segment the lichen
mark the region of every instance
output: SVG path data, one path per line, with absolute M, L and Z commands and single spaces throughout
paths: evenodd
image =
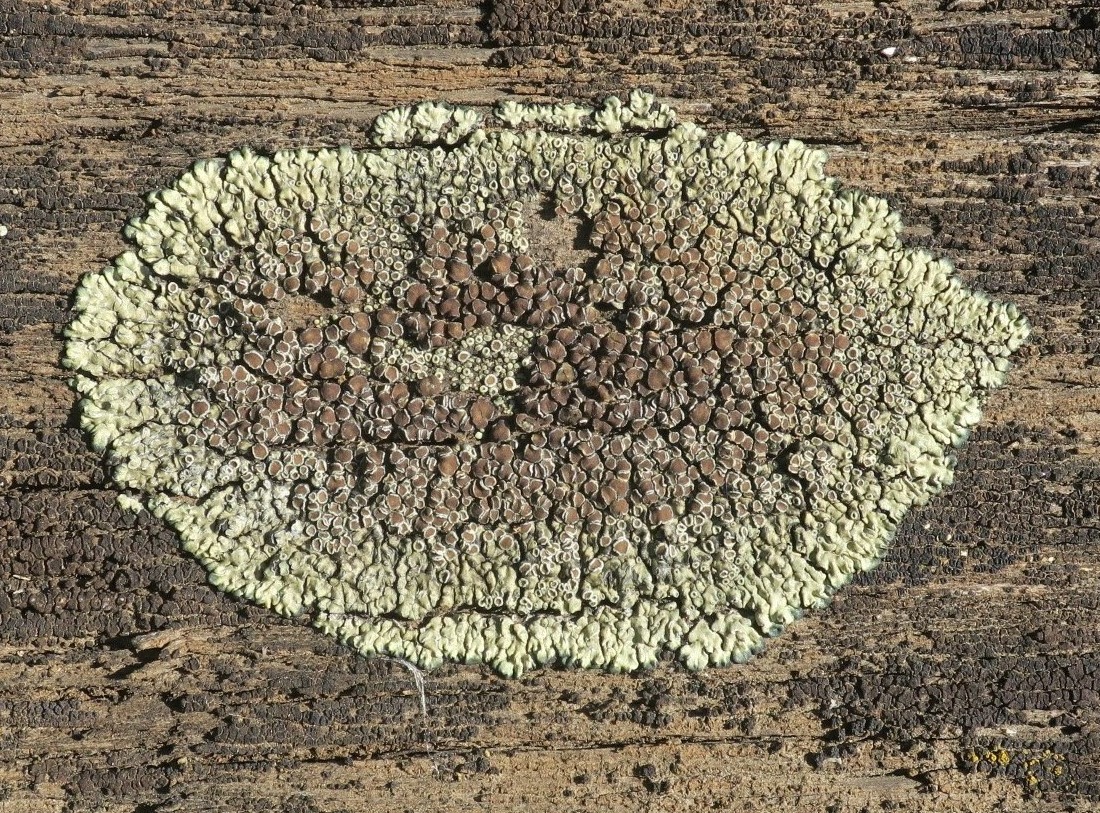
M 80 395 L 80 419 L 130 507 L 143 506 L 172 525 L 217 587 L 287 615 L 300 615 L 365 655 L 386 654 L 429 668 L 445 661 L 482 662 L 509 676 L 546 663 L 625 670 L 651 666 L 667 651 L 693 669 L 746 660 L 783 627 L 879 560 L 903 516 L 951 482 L 954 449 L 979 418 L 980 396 L 1000 383 L 1028 328 L 1014 307 L 966 290 L 947 261 L 900 244 L 898 218 L 881 199 L 840 188 L 823 173 L 825 154 L 797 142 L 758 144 L 729 133 L 711 137 L 647 94 L 600 106 L 501 104 L 493 116 L 437 103 L 379 115 L 368 148 L 238 152 L 197 163 L 126 226 L 133 249 L 79 283 L 65 357 Z

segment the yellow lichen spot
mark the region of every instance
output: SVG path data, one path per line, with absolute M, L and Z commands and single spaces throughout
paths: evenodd
M 632 672 L 672 652 L 691 670 L 745 661 L 782 629 L 879 561 L 904 515 L 951 483 L 955 446 L 978 419 L 981 399 L 1000 382 L 1028 327 L 1015 308 L 967 290 L 944 260 L 901 246 L 899 220 L 884 200 L 839 187 L 823 173 L 825 154 L 798 142 L 759 144 L 729 133 L 712 136 L 648 94 L 638 92 L 594 106 L 501 103 L 492 114 L 430 101 L 381 113 L 362 148 L 284 150 L 268 156 L 247 148 L 196 164 L 126 227 L 134 249 L 80 281 L 64 356 L 80 397 L 81 425 L 109 462 L 125 508 L 145 507 L 174 527 L 216 586 L 289 616 L 300 614 L 365 655 L 387 654 L 429 668 L 446 660 L 483 663 L 509 677 L 550 662 Z M 983 757 L 1005 767 L 1011 758 L 1003 749 Z

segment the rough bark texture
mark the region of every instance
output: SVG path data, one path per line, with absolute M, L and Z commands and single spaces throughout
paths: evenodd
M 426 0 L 425 4 L 329 2 L 0 2 L 0 222 L 10 229 L 0 248 L 0 812 L 503 810 L 1032 811 L 1089 810 L 1100 804 L 1100 523 L 1099 120 L 1094 112 L 1100 59 L 1100 11 L 1050 0 L 899 0 L 887 3 L 791 0 Z M 761 139 L 797 137 L 829 149 L 831 174 L 890 199 L 906 220 L 910 240 L 951 256 L 970 284 L 1017 303 L 1033 323 L 1034 337 L 963 452 L 952 489 L 909 518 L 883 565 L 790 629 L 750 664 L 692 675 L 672 665 L 627 677 L 546 669 L 512 682 L 475 668 L 446 668 L 427 675 L 425 717 L 412 676 L 400 663 L 362 660 L 309 628 L 214 592 L 162 523 L 119 511 L 101 465 L 74 425 L 72 396 L 58 361 L 70 293 L 78 277 L 123 250 L 120 228 L 156 190 L 196 160 L 248 143 L 263 148 L 363 143 L 362 127 L 386 106 L 428 98 L 484 105 L 501 98 L 589 101 L 634 87 L 650 88 L 702 125 Z

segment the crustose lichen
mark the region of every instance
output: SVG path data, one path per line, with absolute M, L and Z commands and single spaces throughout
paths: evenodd
M 170 522 L 219 587 L 288 615 L 299 614 L 364 654 L 383 653 L 429 668 L 444 660 L 484 662 L 509 676 L 548 662 L 622 670 L 651 665 L 667 650 L 691 668 L 745 660 L 782 627 L 877 561 L 904 514 L 951 481 L 951 449 L 978 419 L 979 396 L 999 384 L 1028 327 L 1015 309 L 964 289 L 947 262 L 899 244 L 899 222 L 883 200 L 838 188 L 823 172 L 824 154 L 796 142 L 762 145 L 728 134 L 711 137 L 643 93 L 598 107 L 503 104 L 483 122 L 476 111 L 431 103 L 379 116 L 370 149 L 283 150 L 269 157 L 246 149 L 196 164 L 126 227 L 134 248 L 80 283 L 65 356 L 81 396 L 81 420 L 126 497 Z

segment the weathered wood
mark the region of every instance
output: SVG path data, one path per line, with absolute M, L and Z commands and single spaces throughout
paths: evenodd
M 1100 489 L 1100 299 L 1097 82 L 1100 11 L 1047 0 L 972 2 L 682 2 L 678 0 L 453 0 L 365 9 L 352 4 L 112 2 L 34 4 L 0 0 L 0 225 L 0 425 L 0 812 L 50 811 L 686 810 L 1084 810 L 1100 802 L 1098 493 Z M 797 137 L 829 149 L 831 174 L 890 199 L 906 218 L 910 241 L 952 256 L 969 283 L 1019 305 L 1034 325 L 1033 339 L 960 458 L 955 486 L 908 520 L 883 566 L 792 627 L 749 665 L 692 674 L 671 666 L 629 677 L 548 669 L 511 682 L 477 669 L 448 667 L 428 675 L 425 717 L 410 673 L 399 663 L 363 660 L 310 629 L 216 593 L 160 522 L 119 511 L 101 466 L 73 424 L 73 398 L 58 362 L 68 299 L 76 279 L 123 250 L 120 228 L 157 188 L 195 161 L 247 143 L 266 149 L 362 142 L 362 128 L 385 106 L 429 98 L 484 105 L 501 98 L 590 100 L 638 86 L 652 89 L 702 125 L 763 139 Z

